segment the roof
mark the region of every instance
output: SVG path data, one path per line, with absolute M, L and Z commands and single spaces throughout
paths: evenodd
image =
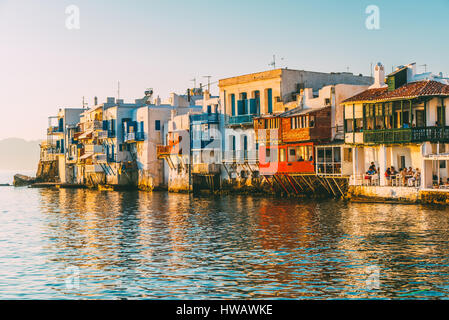
M 449 86 L 433 80 L 424 80 L 426 81 L 421 81 L 409 83 L 393 91 L 388 91 L 388 87 L 382 88 L 369 89 L 343 101 L 343 103 L 354 102 L 377 102 L 398 100 L 429 96 L 449 96 Z
M 302 107 L 298 107 L 287 111 L 279 115 L 280 117 L 284 117 L 297 116 L 311 113 L 316 112 L 327 108 L 331 108 L 328 106 L 324 106 L 326 107 L 315 108 L 311 108 L 303 109 Z

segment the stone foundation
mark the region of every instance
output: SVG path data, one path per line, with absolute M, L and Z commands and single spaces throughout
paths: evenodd
M 58 162 L 59 161 L 56 160 L 52 161 L 39 161 L 36 176 L 36 181 L 41 182 L 59 182 L 59 175 Z

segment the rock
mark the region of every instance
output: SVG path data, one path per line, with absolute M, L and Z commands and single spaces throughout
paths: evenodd
M 14 177 L 13 185 L 16 187 L 27 186 L 32 184 L 36 182 L 36 179 L 31 177 L 20 174 L 15 174 Z

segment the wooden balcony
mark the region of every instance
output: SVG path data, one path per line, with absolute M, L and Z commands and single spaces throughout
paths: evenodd
M 171 153 L 172 148 L 171 146 L 159 145 L 157 147 L 157 157 L 158 159 L 162 159 L 169 156 Z
M 370 130 L 364 131 L 364 143 L 369 144 L 385 144 L 423 142 L 449 142 L 449 127 L 437 127 L 415 128 L 388 129 L 382 130 Z

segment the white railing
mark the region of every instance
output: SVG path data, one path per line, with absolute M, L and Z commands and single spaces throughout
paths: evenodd
M 85 152 L 88 153 L 104 153 L 102 145 L 88 144 L 89 145 L 85 145 Z
M 103 168 L 99 165 L 95 164 L 96 165 L 86 165 L 85 168 L 85 172 L 88 173 L 99 173 L 103 172 Z

